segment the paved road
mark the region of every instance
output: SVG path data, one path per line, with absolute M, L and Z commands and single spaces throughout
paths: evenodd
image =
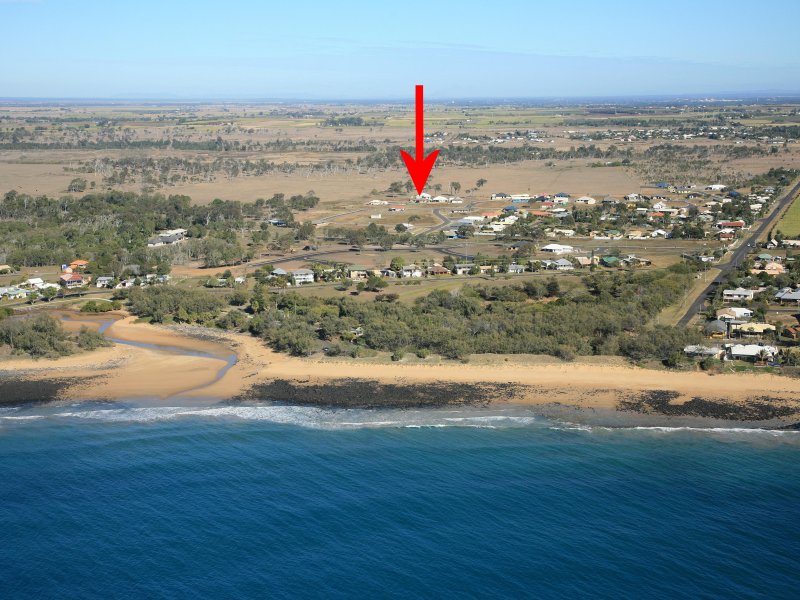
M 717 286 L 723 283 L 733 269 L 745 259 L 751 247 L 755 246 L 759 237 L 766 231 L 775 224 L 786 208 L 800 191 L 800 183 L 797 183 L 777 202 L 769 216 L 764 219 L 750 231 L 750 235 L 742 240 L 738 248 L 733 251 L 729 261 L 718 266 L 721 271 L 698 296 L 678 322 L 679 326 L 687 326 L 695 316 L 703 310 L 707 295 Z

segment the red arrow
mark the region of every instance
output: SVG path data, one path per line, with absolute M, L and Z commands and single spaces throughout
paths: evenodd
M 407 152 L 400 150 L 400 153 L 404 161 L 410 176 L 414 184 L 418 194 L 421 194 L 426 184 L 433 166 L 440 151 L 435 150 L 429 154 L 427 158 L 424 155 L 424 134 L 423 111 L 423 85 L 416 85 L 416 157 L 412 158 Z

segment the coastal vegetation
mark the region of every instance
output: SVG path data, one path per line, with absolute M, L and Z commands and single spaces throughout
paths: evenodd
M 3 318 L 0 322 L 0 346 L 6 345 L 14 354 L 21 354 L 39 358 L 55 358 L 72 354 L 78 350 L 92 350 L 111 344 L 102 335 L 83 326 L 77 334 L 71 335 L 62 327 L 58 320 L 48 315 L 41 314 L 30 318 Z
M 583 278 L 581 285 L 564 288 L 555 278 L 502 286 L 467 286 L 455 291 L 435 290 L 410 305 L 397 302 L 387 294 L 376 294 L 374 302 L 361 302 L 348 297 L 326 298 L 274 291 L 258 283 L 246 304 L 237 292 L 229 297 L 231 307 L 223 315 L 224 300 L 206 290 L 179 290 L 167 287 L 151 287 L 132 290 L 128 297 L 131 313 L 159 322 L 192 322 L 249 332 L 262 338 L 276 350 L 304 356 L 324 347 L 331 354 L 347 353 L 355 357 L 366 351 L 388 351 L 400 356 L 407 351 L 422 356 L 437 354 L 450 359 L 463 359 L 474 353 L 521 354 L 549 354 L 568 360 L 579 355 L 621 355 L 636 361 L 655 359 L 669 364 L 679 362 L 683 346 L 699 342 L 699 334 L 693 330 L 652 324 L 652 316 L 679 298 L 692 283 L 692 266 L 676 265 L 668 269 L 645 272 L 594 273 Z

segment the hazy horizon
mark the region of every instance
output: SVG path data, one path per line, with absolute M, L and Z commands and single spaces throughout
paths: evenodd
M 501 1 L 488 8 L 479 2 L 429 4 L 413 1 L 394 6 L 355 1 L 344 8 L 310 1 L 274 6 L 248 1 L 229 5 L 203 0 L 189 4 L 145 1 L 132 5 L 111 5 L 93 0 L 0 0 L 0 17 L 5 25 L 5 50 L 0 57 L 0 98 L 157 99 L 392 100 L 410 98 L 414 83 L 425 83 L 428 99 L 522 99 L 752 95 L 790 95 L 799 93 L 800 59 L 794 45 L 792 24 L 800 14 L 798 3 L 782 0 L 761 12 L 740 1 L 699 3 L 679 0 L 671 4 L 669 13 L 626 0 L 612 10 L 589 2 L 576 2 L 567 7 L 524 5 Z

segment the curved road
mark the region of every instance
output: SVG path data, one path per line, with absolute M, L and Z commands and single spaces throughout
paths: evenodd
M 778 201 L 770 215 L 764 219 L 750 231 L 750 235 L 743 239 L 739 247 L 734 250 L 730 258 L 725 264 L 719 265 L 720 273 L 702 291 L 689 307 L 684 315 L 678 322 L 678 326 L 687 326 L 695 316 L 703 310 L 707 296 L 717 286 L 723 283 L 734 268 L 745 259 L 750 248 L 755 246 L 760 236 L 777 222 L 785 210 L 800 191 L 800 182 L 798 182 Z

